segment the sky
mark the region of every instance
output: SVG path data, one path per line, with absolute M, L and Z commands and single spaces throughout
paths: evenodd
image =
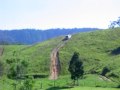
M 99 28 L 108 28 L 108 26 L 110 23 L 110 21 L 117 20 L 117 19 L 120 15 L 120 0 L 0 0 L 0 29 L 23 29 L 28 28 L 41 29 L 58 28 L 82 28 L 86 27 Z

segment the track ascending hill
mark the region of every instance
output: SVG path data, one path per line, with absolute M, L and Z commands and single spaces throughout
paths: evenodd
M 71 39 L 65 44 L 63 48 L 60 49 L 59 53 L 59 57 L 61 64 L 61 74 L 64 75 L 69 73 L 68 70 L 69 62 L 72 56 L 75 51 L 79 52 L 80 56 L 80 59 L 83 60 L 85 74 L 96 74 L 98 75 L 102 73 L 102 69 L 105 67 L 106 67 L 111 70 L 110 71 L 106 73 L 106 77 L 110 78 L 111 79 L 118 80 L 118 78 L 120 78 L 120 56 L 119 50 L 120 44 L 120 28 L 115 28 L 117 29 L 109 30 L 102 30 L 91 32 L 84 33 L 80 33 L 73 35 Z M 49 75 L 50 57 L 52 51 L 63 38 L 64 37 L 60 37 L 58 38 L 52 39 L 32 46 L 26 47 L 20 50 L 20 48 L 16 49 L 16 52 L 20 51 L 19 52 L 19 57 L 23 58 L 29 61 L 29 64 L 28 73 L 44 73 Z M 3 60 L 10 58 L 13 52 L 13 49 L 12 51 L 6 52 L 3 54 Z M 115 52 L 118 52 L 116 55 Z M 6 48 L 9 49 L 11 48 Z M 6 49 L 4 50 L 6 51 Z
M 61 42 L 52 50 L 51 55 L 50 69 L 50 79 L 54 80 L 58 78 L 58 76 L 60 73 L 61 66 L 60 63 L 59 56 L 59 52 L 60 48 L 61 48 L 66 44 L 67 40 L 63 40 L 65 41 L 61 40 Z

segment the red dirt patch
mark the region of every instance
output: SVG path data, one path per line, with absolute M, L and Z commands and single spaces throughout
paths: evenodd
M 53 80 L 57 79 L 60 72 L 61 67 L 60 66 L 59 53 L 59 49 L 63 47 L 65 43 L 66 42 L 61 42 L 63 43 L 59 43 L 57 47 L 55 47 L 51 53 L 51 59 L 50 72 L 50 79 Z

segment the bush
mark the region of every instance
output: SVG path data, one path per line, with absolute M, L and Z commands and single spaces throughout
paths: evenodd
M 0 75 L 1 77 L 4 73 L 4 66 L 3 62 L 0 61 Z
M 34 82 L 33 78 L 31 77 L 29 77 L 29 78 L 25 80 L 23 84 L 20 88 L 20 90 L 33 90 Z
M 24 61 L 26 60 L 14 59 L 15 58 L 7 60 L 7 62 L 9 66 L 8 73 L 7 74 L 8 78 L 17 79 L 18 78 L 22 78 L 20 77 L 26 73 L 26 69 L 28 65 L 28 62 Z M 13 61 L 14 61 L 14 62 L 13 63 Z
M 106 76 L 107 73 L 111 71 L 110 70 L 108 67 L 104 67 L 101 74 L 102 76 Z

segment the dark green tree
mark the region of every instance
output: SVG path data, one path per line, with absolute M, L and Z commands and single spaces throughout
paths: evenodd
M 68 69 L 71 74 L 71 79 L 74 80 L 74 86 L 75 84 L 76 79 L 77 81 L 77 85 L 78 83 L 78 79 L 83 76 L 84 72 L 83 67 L 83 63 L 79 58 L 79 53 L 75 52 L 74 53 L 70 61 L 69 68 Z
M 4 66 L 3 62 L 0 61 L 0 76 L 2 76 L 4 72 Z
M 109 26 L 109 28 L 114 29 L 112 28 L 119 27 L 120 27 L 120 17 L 117 17 L 119 18 L 115 21 L 112 21 Z

